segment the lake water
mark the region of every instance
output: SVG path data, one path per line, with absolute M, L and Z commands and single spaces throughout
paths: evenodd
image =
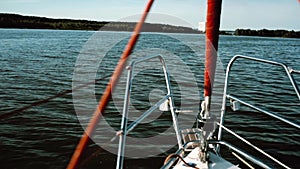
M 81 124 L 85 125 L 93 112 L 96 104 L 109 78 L 104 79 L 84 88 L 71 92 L 73 88 L 110 74 L 113 70 L 128 40 L 130 33 L 78 31 L 0 29 L 0 82 L 1 86 L 0 97 L 0 113 L 1 117 L 0 128 L 1 168 L 65 168 L 83 132 Z M 203 91 L 204 49 L 204 35 L 174 34 L 143 33 L 132 55 L 131 60 L 157 54 L 161 54 L 166 60 L 171 76 L 172 86 L 174 90 L 176 108 L 198 110 Z M 242 60 L 235 64 L 231 78 L 229 92 L 256 105 L 263 105 L 266 110 L 273 111 L 300 125 L 300 104 L 288 80 L 279 68 Z M 235 112 L 229 111 L 226 116 L 225 125 L 265 150 L 292 168 L 299 168 L 300 152 L 300 131 L 242 106 L 241 111 Z M 277 61 L 284 63 L 296 70 L 300 70 L 300 39 L 252 37 L 220 36 L 219 53 L 220 58 L 215 82 L 213 114 L 219 114 L 224 74 L 224 69 L 231 58 L 235 55 L 239 54 Z M 125 150 L 131 158 L 125 160 L 125 168 L 158 168 L 163 162 L 165 157 L 174 150 L 174 132 L 167 129 L 172 125 L 169 114 L 159 114 L 142 123 L 130 136 L 132 140 L 140 141 Z M 84 158 L 90 157 L 94 152 L 99 151 L 97 155 L 85 163 L 81 168 L 114 168 L 116 161 L 116 156 L 109 152 L 114 152 L 117 141 L 109 142 L 120 125 L 120 113 L 123 102 L 126 74 L 124 73 L 104 117 L 110 126 L 110 130 L 102 126 L 97 129 L 96 134 L 84 154 Z M 136 73 L 133 80 L 130 111 L 132 120 L 143 111 L 148 109 L 155 101 L 161 98 L 165 92 L 161 71 L 154 60 L 136 68 Z M 13 111 L 65 91 L 69 93 L 22 111 Z M 181 128 L 194 124 L 195 114 L 183 113 Z M 225 133 L 224 137 L 230 142 L 242 147 L 244 145 Z M 297 83 L 300 84 L 300 75 L 294 74 Z M 158 141 L 156 136 L 163 133 L 163 139 Z M 153 157 L 148 157 L 151 150 L 155 153 Z M 153 138 L 155 142 L 150 142 L 147 138 Z M 168 143 L 158 145 L 160 141 Z M 100 151 L 98 144 L 103 147 Z

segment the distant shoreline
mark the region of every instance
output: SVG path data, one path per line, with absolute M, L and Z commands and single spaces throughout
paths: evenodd
M 66 30 L 76 30 L 109 31 L 125 31 L 129 32 L 134 30 L 135 22 L 118 22 L 96 21 L 81 20 L 65 19 L 57 19 L 42 17 L 30 16 L 26 16 L 15 14 L 6 14 L 0 13 L 0 28 L 15 28 L 26 29 L 24 28 L 31 29 L 43 29 Z M 145 23 L 142 29 L 142 32 L 153 32 L 174 33 L 203 33 L 203 32 L 187 27 L 164 24 Z
M 273 30 L 263 29 L 259 30 L 243 29 L 236 29 L 233 35 L 238 36 L 251 36 L 268 37 L 274 37 L 291 38 L 300 38 L 300 31 L 296 31 L 292 30 L 293 31 L 283 30 Z
M 25 16 L 17 14 L 12 14 L 0 13 L 0 28 L 8 28 L 31 29 L 40 29 L 63 30 L 73 30 L 102 31 L 121 31 L 130 32 L 133 30 L 136 23 L 134 22 L 114 22 L 100 21 L 96 21 L 69 19 L 56 19 L 43 17 L 31 16 Z M 220 31 L 221 35 L 249 36 L 271 37 L 294 38 L 300 38 L 300 31 L 276 30 L 260 29 L 262 30 L 241 29 L 237 29 L 234 31 Z M 204 32 L 188 27 L 170 25 L 166 24 L 145 23 L 143 27 L 142 32 L 150 32 L 173 33 L 203 34 Z

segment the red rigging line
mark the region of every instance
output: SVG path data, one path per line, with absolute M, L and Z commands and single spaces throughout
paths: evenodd
M 106 89 L 101 98 L 90 122 L 79 142 L 69 163 L 67 167 L 67 169 L 73 169 L 77 167 L 78 167 L 79 161 L 81 157 L 82 153 L 86 147 L 90 136 L 92 135 L 97 124 L 102 116 L 103 113 L 107 105 L 112 94 L 113 90 L 117 83 L 129 57 L 129 56 L 133 50 L 137 41 L 143 24 L 149 12 L 154 1 L 155 0 L 149 0 L 146 7 L 140 20 L 136 25 L 133 33 L 126 47 L 112 76 L 108 85 L 107 85 Z
M 217 56 L 219 33 L 220 22 L 221 8 L 222 0 L 208 0 L 207 5 L 208 9 L 207 10 L 206 34 L 206 48 L 205 69 L 204 90 L 204 96 L 210 96 L 212 95 L 212 91 L 213 85 L 216 66 Z

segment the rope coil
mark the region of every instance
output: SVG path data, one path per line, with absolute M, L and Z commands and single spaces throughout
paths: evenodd
M 168 155 L 165 160 L 164 163 L 164 165 L 167 164 L 168 161 L 173 158 L 179 158 L 186 166 L 191 167 L 197 169 L 201 169 L 195 166 L 197 165 L 193 163 L 187 163 L 180 155 L 173 153 L 169 155 Z

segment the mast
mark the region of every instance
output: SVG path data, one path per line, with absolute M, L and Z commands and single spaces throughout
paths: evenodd
M 206 31 L 206 44 L 205 63 L 204 84 L 204 93 L 205 113 L 205 117 L 209 117 L 210 106 L 211 102 L 211 98 L 214 80 L 216 66 L 217 56 L 218 47 L 219 33 L 220 22 L 221 10 L 222 0 L 208 0 L 207 3 L 207 10 Z

